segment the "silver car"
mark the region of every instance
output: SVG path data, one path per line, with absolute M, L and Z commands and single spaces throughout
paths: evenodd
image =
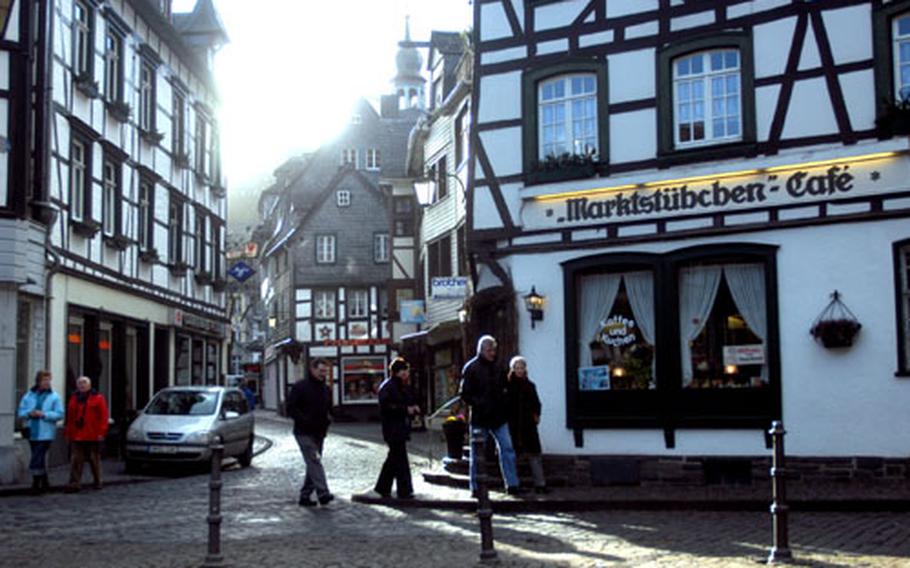
M 240 389 L 215 386 L 184 386 L 167 388 L 158 392 L 134 420 L 127 431 L 126 460 L 127 471 L 134 471 L 141 462 L 203 462 L 211 460 L 210 446 L 216 437 L 220 437 L 225 447 L 224 456 L 236 457 L 243 468 L 249 466 L 253 458 L 254 418 L 243 393 Z

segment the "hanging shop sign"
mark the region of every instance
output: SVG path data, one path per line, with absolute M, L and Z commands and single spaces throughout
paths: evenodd
M 172 313 L 172 321 L 174 326 L 223 336 L 225 328 L 223 323 L 210 320 L 202 317 L 187 313 L 180 309 L 174 309 Z
M 400 303 L 400 323 L 417 324 L 421 324 L 426 323 L 425 304 L 424 300 L 402 300 Z
M 905 190 L 905 181 L 910 174 L 910 165 L 904 154 L 897 152 L 883 152 L 818 162 L 770 167 L 671 180 L 653 181 L 571 191 L 530 197 L 521 217 L 526 226 L 566 226 L 642 220 L 717 211 L 723 211 L 826 201 Z
M 327 347 L 363 346 L 367 346 L 390 345 L 391 343 L 390 339 L 385 338 L 381 339 L 377 339 L 355 339 L 333 340 L 325 340 L 321 342 L 322 346 Z
M 454 276 L 452 277 L 433 277 L 431 280 L 431 295 L 432 299 L 464 299 L 468 291 L 468 277 Z
M 635 321 L 620 315 L 615 315 L 601 322 L 601 330 L 600 339 L 605 345 L 616 346 L 624 346 L 634 343 L 637 339 L 635 332 Z
M 584 367 L 578 369 L 579 391 L 599 391 L 610 390 L 610 368 L 607 364 L 602 366 Z
M 724 365 L 763 365 L 765 362 L 765 354 L 764 345 L 760 344 L 753 345 L 723 346 L 723 355 Z

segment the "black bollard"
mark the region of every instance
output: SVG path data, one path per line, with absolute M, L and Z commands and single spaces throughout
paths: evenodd
M 210 492 L 209 512 L 207 520 L 209 526 L 208 539 L 208 549 L 203 568 L 216 568 L 224 566 L 224 560 L 221 550 L 221 491 L 222 487 L 221 470 L 224 448 L 220 438 L 216 437 L 211 444 L 211 470 L 209 486 Z
M 489 496 L 487 484 L 485 446 L 485 431 L 478 429 L 472 429 L 472 437 L 471 456 L 476 462 L 476 494 L 478 502 L 478 509 L 477 514 L 480 522 L 481 540 L 481 546 L 480 561 L 485 563 L 497 561 L 497 554 L 494 548 L 494 544 L 492 524 L 492 508 Z
M 773 545 L 767 560 L 767 564 L 787 563 L 792 560 L 792 554 L 789 547 L 788 524 L 788 516 L 789 508 L 786 503 L 786 475 L 784 441 L 785 430 L 781 421 L 773 421 L 772 426 L 768 433 L 772 436 L 773 448 L 773 463 L 770 472 L 772 479 L 773 502 L 770 508 L 773 520 Z

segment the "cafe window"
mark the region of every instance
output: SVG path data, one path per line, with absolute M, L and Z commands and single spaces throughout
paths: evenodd
M 347 357 L 342 359 L 342 402 L 350 404 L 373 404 L 378 402 L 378 393 L 379 387 L 385 378 L 385 357 Z
M 573 260 L 564 266 L 572 286 L 567 292 L 570 310 L 566 317 L 570 349 L 566 353 L 571 422 L 578 420 L 587 424 L 690 425 L 725 427 L 753 427 L 779 417 L 780 405 L 776 324 L 776 304 L 774 247 L 745 244 L 687 248 L 665 254 L 604 255 Z

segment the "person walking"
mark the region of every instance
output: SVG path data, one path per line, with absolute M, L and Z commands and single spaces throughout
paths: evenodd
M 471 428 L 474 433 L 480 433 L 485 439 L 491 434 L 496 441 L 499 455 L 500 467 L 507 491 L 511 496 L 525 492 L 520 486 L 516 466 L 516 456 L 512 443 L 507 422 L 508 416 L 506 402 L 506 382 L 503 371 L 496 362 L 497 342 L 491 335 L 484 335 L 477 341 L 477 354 L 463 367 L 460 397 L 471 408 Z M 476 493 L 477 459 L 473 447 L 470 456 L 470 489 Z
M 314 490 L 320 505 L 326 506 L 335 498 L 329 490 L 322 460 L 324 442 L 331 419 L 331 393 L 326 383 L 329 366 L 325 359 L 317 358 L 310 363 L 307 377 L 296 382 L 289 393 L 287 403 L 287 412 L 294 422 L 293 432 L 301 451 L 306 468 L 305 480 L 301 488 L 298 504 L 302 506 L 312 506 L 316 504 L 311 498 Z
M 541 447 L 538 430 L 542 407 L 535 384 L 529 379 L 526 360 L 520 356 L 515 356 L 510 361 L 507 387 L 508 419 L 510 433 L 517 456 L 527 456 L 531 470 L 536 493 L 548 493 L 541 458 Z
M 252 380 L 248 380 L 243 383 L 243 385 L 241 389 L 247 401 L 249 410 L 251 412 L 255 410 L 256 406 L 256 395 L 254 389 L 254 384 Z
M 27 420 L 28 428 L 28 437 L 31 453 L 29 468 L 32 478 L 32 493 L 41 494 L 50 488 L 46 464 L 46 454 L 56 436 L 56 423 L 64 417 L 64 411 L 61 399 L 51 388 L 52 377 L 50 372 L 46 370 L 37 371 L 34 386 L 22 397 L 18 409 L 18 418 Z
M 397 357 L 390 365 L 390 377 L 380 385 L 378 394 L 383 437 L 388 446 L 388 453 L 375 486 L 376 493 L 383 497 L 391 496 L 392 483 L 395 481 L 398 499 L 413 499 L 413 487 L 406 445 L 410 437 L 410 427 L 411 417 L 419 413 L 419 408 L 414 402 L 409 388 L 410 368 L 405 358 Z
M 65 431 L 66 439 L 70 442 L 71 458 L 70 480 L 66 490 L 70 492 L 80 491 L 85 460 L 89 462 L 94 482 L 93 489 L 101 489 L 103 485 L 100 458 L 101 445 L 107 434 L 109 423 L 109 412 L 104 396 L 92 388 L 91 379 L 84 376 L 77 379 L 76 390 L 69 399 L 66 414 Z

